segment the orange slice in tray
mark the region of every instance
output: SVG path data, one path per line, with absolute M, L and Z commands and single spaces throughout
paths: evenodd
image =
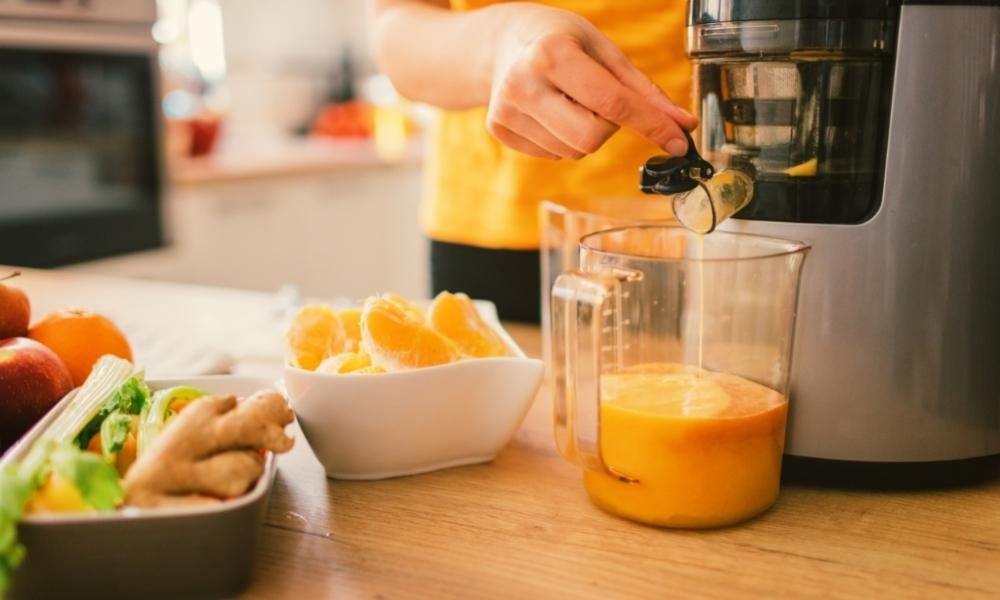
M 473 357 L 509 356 L 512 352 L 495 330 L 483 319 L 468 296 L 462 293 L 454 294 L 444 291 L 437 296 L 428 309 L 427 318 L 432 327 L 456 343 L 464 354 Z
M 286 334 L 287 363 L 293 366 L 309 370 L 315 370 L 326 356 L 338 352 L 343 347 L 345 334 L 339 320 L 331 308 L 325 305 L 310 305 L 300 309 L 293 319 Z
M 452 362 L 461 358 L 462 354 L 453 342 L 427 325 L 419 315 L 415 315 L 389 297 L 379 296 L 366 299 L 361 317 L 361 333 L 363 345 L 371 357 L 372 364 L 388 371 L 432 366 Z

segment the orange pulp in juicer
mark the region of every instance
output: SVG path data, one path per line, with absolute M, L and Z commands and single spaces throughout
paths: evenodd
M 787 410 L 787 399 L 777 391 L 735 375 L 699 370 L 695 367 L 669 363 L 637 365 L 601 376 L 601 446 L 605 464 L 639 482 L 627 482 L 608 474 L 587 470 L 584 484 L 593 502 L 608 512 L 647 524 L 684 528 L 699 528 L 721 526 L 741 522 L 767 509 L 777 498 Z

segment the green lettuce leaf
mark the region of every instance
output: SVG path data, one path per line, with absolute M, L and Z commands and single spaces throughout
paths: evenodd
M 129 377 L 102 406 L 98 412 L 79 433 L 76 437 L 76 445 L 80 448 L 85 448 L 94 434 L 99 432 L 103 423 L 111 414 L 118 413 L 136 415 L 140 414 L 150 397 L 150 391 L 144 382 L 142 373 L 137 373 Z
M 109 461 L 112 461 L 117 453 L 120 452 L 126 441 L 132 427 L 133 419 L 133 415 L 118 413 L 113 413 L 106 418 L 101 425 L 100 432 L 101 447 L 104 458 Z
M 17 540 L 17 525 L 22 515 L 24 507 L 34 490 L 34 486 L 30 478 L 23 477 L 14 465 L 8 465 L 0 469 L 0 595 L 6 589 L 9 584 L 11 574 L 24 558 L 25 549 Z
M 123 500 L 123 491 L 117 470 L 98 455 L 81 450 L 71 445 L 61 445 L 53 449 L 49 459 L 52 469 L 76 488 L 84 502 L 98 511 L 111 511 Z
M 0 464 L 0 597 L 5 593 L 14 570 L 24 557 L 25 549 L 17 540 L 17 525 L 22 516 L 26 503 L 44 482 L 51 470 L 49 459 L 56 449 L 63 448 L 62 466 L 69 474 L 68 479 L 75 481 L 87 501 L 98 507 L 116 503 L 122 494 L 115 469 L 100 457 L 92 454 L 80 461 L 71 455 L 86 454 L 72 445 L 85 424 L 91 423 L 98 412 L 113 399 L 117 398 L 117 405 L 135 408 L 141 394 L 143 404 L 148 396 L 148 390 L 130 362 L 111 355 L 105 355 L 97 361 L 88 379 L 25 455 L 17 464 Z M 131 378 L 135 379 L 122 394 L 117 394 Z

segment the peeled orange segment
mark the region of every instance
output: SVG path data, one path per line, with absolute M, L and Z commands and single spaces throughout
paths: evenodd
M 669 417 L 712 417 L 720 414 L 730 406 L 731 398 L 725 389 L 710 377 L 688 372 L 670 373 L 618 373 L 601 375 L 601 390 L 603 402 L 613 403 L 622 408 Z
M 29 514 L 40 513 L 86 512 L 92 512 L 94 509 L 87 505 L 79 491 L 72 483 L 53 471 L 42 486 L 31 498 L 25 507 L 25 512 Z
M 316 372 L 335 374 L 341 374 L 355 372 L 371 366 L 370 358 L 366 353 L 360 352 L 344 352 L 326 358 L 317 367 Z
M 817 157 L 788 168 L 783 171 L 787 175 L 795 177 L 811 177 L 817 175 L 818 163 Z
M 365 302 L 361 318 L 361 330 L 362 344 L 371 357 L 372 364 L 383 368 L 388 371 L 424 367 L 448 363 L 460 359 L 462 355 L 454 343 L 405 310 L 387 297 L 372 297 Z
M 422 322 L 425 320 L 424 313 L 421 307 L 397 294 L 393 293 L 388 293 L 381 296 L 384 299 L 398 307 L 415 320 Z
M 375 365 L 371 365 L 352 372 L 352 374 L 377 374 L 386 373 L 385 369 L 379 366 Z
M 344 341 L 343 348 L 337 350 L 340 352 L 357 352 L 360 348 L 361 339 L 360 324 L 361 310 L 357 308 L 345 308 L 337 312 L 337 318 L 340 323 L 344 336 Z
M 509 356 L 512 352 L 492 327 L 483 320 L 470 298 L 464 294 L 452 294 L 446 291 L 440 293 L 431 304 L 427 313 L 427 319 L 431 326 L 454 342 L 465 355 L 476 357 Z
M 344 333 L 339 321 L 331 308 L 325 305 L 310 305 L 300 309 L 293 319 L 286 334 L 287 362 L 292 366 L 314 371 L 327 355 L 331 354 L 331 348 L 342 348 Z

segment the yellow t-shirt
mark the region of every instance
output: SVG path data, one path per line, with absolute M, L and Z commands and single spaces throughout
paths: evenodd
M 429 155 L 425 171 L 425 196 L 420 215 L 425 232 L 434 240 L 491 248 L 532 249 L 539 246 L 538 204 L 544 199 L 556 199 L 571 205 L 576 200 L 606 196 L 639 196 L 637 168 L 649 157 L 663 152 L 630 130 L 620 129 L 599 151 L 578 161 L 554 161 L 526 156 L 504 146 L 487 132 L 485 107 L 462 111 L 442 111 L 431 133 Z M 691 101 L 691 69 L 685 53 L 685 0 L 545 0 L 539 3 L 571 10 L 591 21 L 678 104 L 687 108 Z M 454 10 L 468 10 L 495 3 L 490 0 L 451 0 Z

